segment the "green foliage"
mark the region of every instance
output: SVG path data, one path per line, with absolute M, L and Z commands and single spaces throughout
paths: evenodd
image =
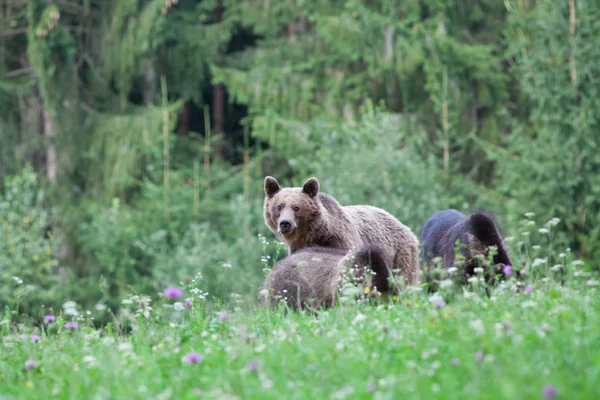
M 497 152 L 500 167 L 501 183 L 505 191 L 513 197 L 520 212 L 532 211 L 547 220 L 558 216 L 564 223 L 565 230 L 560 239 L 572 243 L 597 264 L 600 260 L 600 248 L 596 245 L 600 237 L 600 168 L 599 137 L 600 105 L 596 76 L 600 74 L 598 63 L 588 61 L 600 56 L 600 39 L 594 33 L 600 28 L 598 7 L 587 2 L 576 2 L 574 33 L 570 33 L 570 12 L 567 2 L 541 2 L 534 7 L 525 2 L 510 2 L 509 38 L 511 55 L 515 60 L 514 72 L 532 110 L 526 122 L 514 120 L 512 133 L 507 139 L 507 152 Z
M 47 237 L 45 233 L 50 221 L 48 211 L 43 207 L 44 193 L 39 184 L 35 172 L 28 167 L 21 174 L 9 177 L 5 180 L 3 189 L 0 194 L 0 314 L 9 311 L 15 312 L 15 318 L 25 315 L 38 320 L 48 308 L 56 306 L 56 301 L 62 300 L 68 283 L 69 273 L 64 268 L 60 268 L 56 256 L 58 251 L 57 242 L 51 234 Z

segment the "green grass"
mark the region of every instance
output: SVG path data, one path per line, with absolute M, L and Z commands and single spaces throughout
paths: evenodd
M 540 399 L 545 385 L 553 385 L 558 391 L 558 398 L 581 399 L 600 398 L 600 301 L 596 287 L 585 276 L 571 278 L 564 287 L 550 280 L 536 282 L 532 294 L 514 293 L 515 284 L 502 285 L 489 297 L 470 290 L 466 295 L 459 290 L 446 292 L 446 304 L 439 309 L 424 292 L 410 291 L 392 304 L 344 306 L 314 315 L 261 310 L 230 312 L 228 319 L 221 322 L 216 311 L 206 312 L 202 304 L 177 312 L 164 301 L 153 305 L 156 309 L 150 319 L 131 316 L 133 331 L 130 335 L 111 334 L 115 329 L 93 330 L 88 316 L 76 331 L 66 331 L 62 319 L 54 323 L 38 344 L 29 338 L 34 328 L 4 326 L 0 359 L 0 398 L 68 398 L 79 399 L 216 398 L 293 399 L 360 398 L 393 399 L 401 398 L 446 399 Z M 188 365 L 181 360 L 188 352 L 198 352 L 204 357 L 201 363 Z M 35 360 L 38 366 L 26 372 L 24 365 L 28 359 Z M 255 372 L 246 367 L 254 360 L 258 363 Z M 480 361 L 476 356 L 479 351 L 484 356 Z
M 386 304 L 347 304 L 314 314 L 259 309 L 244 296 L 232 296 L 234 300 L 227 308 L 226 318 L 219 318 L 224 310 L 203 291 L 201 273 L 186 286 L 180 301 L 133 296 L 125 300 L 118 315 L 111 317 L 101 306 L 86 312 L 66 302 L 56 323 L 17 323 L 27 317 L 7 309 L 0 324 L 0 400 L 53 398 L 64 399 L 358 399 L 544 399 L 544 388 L 553 387 L 561 399 L 600 399 L 600 300 L 597 275 L 568 251 L 558 254 L 553 243 L 552 227 L 559 222 L 551 220 L 540 230 L 526 219 L 518 242 L 513 236 L 505 239 L 511 244 L 513 260 L 521 260 L 522 283 L 514 280 L 514 274 L 498 285 L 485 287 L 482 280 L 458 287 L 449 280 L 440 283 L 440 292 L 432 296 L 419 288 L 409 288 L 398 298 Z M 191 365 L 183 360 L 189 353 L 198 353 L 203 359 Z M 66 330 L 66 320 L 80 323 L 76 330 Z M 96 320 L 113 320 L 108 326 L 97 327 Z M 185 309 L 183 299 L 192 299 L 190 308 Z M 29 359 L 35 362 L 33 369 L 25 370 Z M 32 333 L 42 336 L 39 342 L 32 341 Z M 263 265 L 270 267 L 268 257 L 263 257 Z

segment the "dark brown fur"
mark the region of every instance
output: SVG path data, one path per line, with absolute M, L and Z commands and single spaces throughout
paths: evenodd
M 483 266 L 476 256 L 480 255 L 487 259 L 490 246 L 496 246 L 497 252 L 493 259 L 494 268 L 496 273 L 500 273 L 505 265 L 510 265 L 511 261 L 508 254 L 508 249 L 497 227 L 498 226 L 495 216 L 491 213 L 481 210 L 474 211 L 468 216 L 454 210 L 446 210 L 437 212 L 425 222 L 421 238 L 421 268 L 431 268 L 433 258 L 440 257 L 442 268 L 447 269 L 452 267 L 456 264 L 455 251 L 458 240 L 461 244 L 458 248 L 458 254 L 462 255 L 463 263 L 460 274 L 463 279 L 474 275 L 474 269 L 478 267 Z
M 400 270 L 400 276 L 406 284 L 415 284 L 418 277 L 418 240 L 412 231 L 383 209 L 366 205 L 342 206 L 331 196 L 319 192 L 319 181 L 315 178 L 308 179 L 302 187 L 281 188 L 276 179 L 268 176 L 265 180 L 264 220 L 266 224 L 273 233 L 288 246 L 289 254 L 293 254 L 298 250 L 309 247 L 326 247 L 336 249 L 348 250 L 364 245 L 376 245 L 382 249 L 385 262 L 393 268 Z M 282 221 L 289 221 L 291 225 L 291 232 L 282 232 L 280 225 Z
M 354 278 L 359 281 L 362 288 L 369 288 L 369 293 L 388 293 L 397 286 L 389 284 L 390 271 L 383 258 L 382 251 L 373 246 L 364 246 L 353 252 L 330 248 L 316 247 L 301 249 L 278 262 L 271 271 L 259 291 L 267 290 L 267 295 L 259 293 L 259 302 L 264 308 L 276 306 L 281 299 L 286 302 L 289 307 L 296 310 L 308 307 L 315 309 L 332 307 L 336 303 L 341 277 L 355 265 Z M 370 273 L 365 273 L 366 269 L 370 269 Z

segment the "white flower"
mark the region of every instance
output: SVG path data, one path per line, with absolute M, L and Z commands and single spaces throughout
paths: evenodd
M 522 232 L 521 235 L 525 236 L 529 236 L 531 234 L 528 232 Z
M 534 259 L 534 260 L 532 264 L 532 267 L 536 267 L 547 262 L 546 259 L 538 258 Z
M 483 273 L 484 271 L 484 269 L 480 267 L 476 267 L 478 268 L 474 268 L 474 272 L 477 274 Z
M 574 260 L 572 263 L 573 266 L 580 265 L 584 265 L 584 262 L 581 260 Z
M 470 327 L 473 329 L 478 336 L 482 336 L 485 332 L 485 328 L 482 321 L 480 319 L 476 319 L 478 320 L 475 320 L 470 323 Z
M 535 216 L 535 213 L 531 212 L 528 212 L 524 214 L 527 218 L 531 218 Z
M 537 230 L 539 231 L 537 232 L 541 233 L 546 234 L 550 232 L 547 228 L 541 228 Z
M 367 317 L 363 314 L 360 313 L 356 315 L 356 317 L 352 320 L 351 324 L 354 325 L 367 319 Z
M 470 277 L 468 280 L 468 282 L 474 284 L 478 282 L 478 278 L 476 277 Z
M 560 253 L 559 256 L 559 258 L 565 258 L 566 256 L 566 254 L 564 253 Z
M 449 279 L 447 279 L 440 282 L 440 287 L 443 288 L 451 287 L 453 284 L 453 282 Z
M 23 284 L 23 280 L 20 278 L 16 276 L 12 276 L 14 277 L 12 278 L 17 285 L 21 285 Z
M 560 223 L 560 219 L 555 217 L 556 218 L 553 218 L 546 223 L 547 226 L 555 226 L 559 224 Z
M 457 268 L 456 267 L 452 267 L 450 268 L 446 271 L 450 274 L 452 274 L 457 271 Z
M 552 271 L 559 271 L 562 267 L 562 265 L 560 264 L 555 264 L 557 265 L 553 265 L 550 269 Z

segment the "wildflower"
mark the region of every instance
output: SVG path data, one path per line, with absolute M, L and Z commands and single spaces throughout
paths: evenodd
M 450 267 L 452 268 L 448 268 L 447 272 L 450 274 L 451 274 L 457 271 L 459 269 L 455 267 Z
M 543 394 L 544 398 L 549 399 L 554 398 L 557 396 L 558 392 L 556 388 L 552 385 L 545 385 L 543 389 Z
M 531 218 L 535 216 L 535 213 L 531 212 L 528 212 L 524 214 L 527 218 Z
M 480 267 L 476 267 L 478 268 L 474 268 L 474 272 L 477 274 L 483 273 L 484 271 L 484 269 Z
M 436 300 L 434 304 L 436 308 L 442 308 L 445 304 L 444 300 L 440 298 Z
M 566 256 L 566 254 L 564 253 L 560 253 L 559 256 L 559 258 L 565 258 Z
M 193 353 L 189 353 L 183 357 L 183 362 L 189 364 L 194 364 L 203 362 L 203 358 L 199 353 L 195 352 L 191 352 Z
M 13 280 L 17 285 L 21 285 L 23 284 L 23 280 L 20 278 L 16 276 L 13 276 Z
M 510 265 L 505 265 L 502 270 L 503 274 L 506 276 L 510 276 L 512 273 L 512 266 Z
M 546 260 L 542 258 L 535 258 L 532 264 L 532 267 L 536 267 L 542 264 L 546 263 Z
M 477 353 L 476 351 L 475 357 L 477 361 L 481 361 L 483 358 L 483 352 L 479 351 Z
M 189 309 L 190 308 L 192 303 L 192 299 L 188 299 L 190 298 L 186 299 L 184 303 L 184 307 L 185 309 Z
M 539 231 L 537 232 L 541 233 L 546 234 L 550 232 L 547 228 L 541 228 L 537 230 Z
M 533 291 L 533 287 L 530 285 L 526 285 L 524 289 L 524 293 L 528 295 L 532 293 Z
M 560 219 L 555 217 L 548 221 L 546 225 L 551 226 L 555 226 L 559 224 L 560 223 Z
M 371 289 L 367 287 L 367 288 L 364 289 L 364 293 L 366 294 L 370 293 Z
M 598 281 L 596 280 L 588 279 L 586 282 L 587 285 L 590 286 L 596 286 L 598 285 Z
M 451 364 L 454 366 L 458 366 L 460 364 L 460 360 L 458 358 L 454 358 L 451 360 Z
M 220 312 L 218 315 L 219 320 L 223 322 L 227 320 L 229 318 L 229 314 L 227 312 L 223 311 L 224 312 Z
M 65 324 L 65 328 L 71 330 L 76 330 L 78 327 L 78 323 L 74 322 L 66 322 Z
M 47 323 L 51 323 L 56 321 L 56 317 L 53 315 L 48 315 L 44 316 L 44 322 Z
M 258 361 L 259 360 L 253 359 L 255 360 L 251 360 L 245 367 L 247 371 L 249 371 L 253 372 L 257 371 L 259 366 Z
M 37 367 L 38 365 L 39 364 L 35 361 L 31 359 L 28 359 L 25 363 L 25 370 L 28 371 L 29 371 Z
M 443 288 L 451 287 L 453 284 L 452 280 L 448 279 L 446 279 L 440 282 L 440 287 Z
M 367 388 L 368 392 L 372 393 L 376 391 L 376 385 L 374 383 L 370 383 Z
M 165 289 L 163 293 L 165 298 L 172 299 L 176 299 L 182 296 L 184 291 L 180 288 L 176 287 L 169 287 Z

